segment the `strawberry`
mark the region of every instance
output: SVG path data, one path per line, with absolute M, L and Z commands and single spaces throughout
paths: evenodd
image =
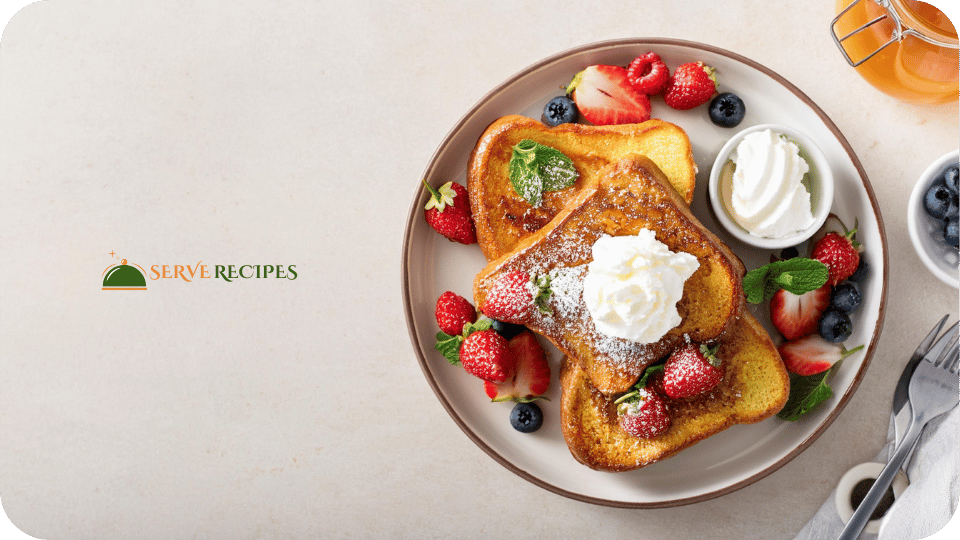
M 775 292 L 770 301 L 770 311 L 772 324 L 785 339 L 790 341 L 816 333 L 818 329 L 821 316 L 830 304 L 832 289 L 829 283 L 815 290 L 799 295 L 780 289 Z
M 508 323 L 523 323 L 527 318 L 534 303 L 534 295 L 532 290 L 530 275 L 520 270 L 500 275 L 489 290 L 480 311 L 488 317 Z
M 702 62 L 690 62 L 678 66 L 669 80 L 664 95 L 664 102 L 672 108 L 679 110 L 688 110 L 707 102 L 716 91 L 717 87 L 714 68 L 707 66 Z
M 620 66 L 600 65 L 593 65 L 578 73 L 565 90 L 574 100 L 582 116 L 594 125 L 610 125 L 643 122 L 650 119 L 651 106 L 648 96 L 635 89 L 630 83 L 626 69 Z
M 630 64 L 627 69 L 628 80 L 633 87 L 638 91 L 648 95 L 655 95 L 660 93 L 666 88 L 670 75 L 668 67 L 656 53 L 652 52 L 648 52 L 635 58 Z
M 783 343 L 778 350 L 788 371 L 797 375 L 806 376 L 813 375 L 824 372 L 843 358 L 863 348 L 862 345 L 849 350 L 845 349 L 842 345 L 828 342 L 817 334 L 813 334 L 799 339 Z
M 446 291 L 437 300 L 435 311 L 435 315 L 439 328 L 447 334 L 455 336 L 463 333 L 463 326 L 467 323 L 475 322 L 477 318 L 477 314 L 473 305 L 464 298 L 451 291 Z
M 472 332 L 463 342 L 460 348 L 459 355 L 460 361 L 467 372 L 479 378 L 498 383 L 503 383 L 514 369 L 513 358 L 510 352 L 507 340 L 491 329 Z
M 514 369 L 504 382 L 498 384 L 490 381 L 485 381 L 484 386 L 486 394 L 495 402 L 504 401 L 528 402 L 543 398 L 543 394 L 548 390 L 550 383 L 550 368 L 546 357 L 546 353 L 533 333 L 525 330 L 508 341 L 510 353 L 513 357 Z
M 855 239 L 856 228 L 841 234 L 837 232 L 829 232 L 816 242 L 810 257 L 828 266 L 829 272 L 828 284 L 836 285 L 850 277 L 856 270 L 859 263 L 859 249 L 860 245 Z
M 435 230 L 450 240 L 465 244 L 472 244 L 477 242 L 475 229 L 466 189 L 460 184 L 453 182 L 449 182 L 436 189 L 432 187 L 424 180 L 424 184 L 431 193 L 431 197 L 425 207 L 425 217 L 428 224 Z
M 724 373 L 720 366 L 721 362 L 716 356 L 716 347 L 711 349 L 705 345 L 688 344 L 675 351 L 665 363 L 662 383 L 664 391 L 670 398 L 684 398 L 696 396 L 712 389 L 722 380 Z
M 672 423 L 667 407 L 663 399 L 656 393 L 647 388 L 640 388 L 632 398 L 620 404 L 618 408 L 618 422 L 621 428 L 632 436 L 640 438 L 652 438 L 664 434 L 670 427 Z

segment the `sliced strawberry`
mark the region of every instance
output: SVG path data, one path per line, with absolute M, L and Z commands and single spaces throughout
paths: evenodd
M 771 322 L 785 340 L 793 340 L 813 334 L 817 332 L 820 318 L 830 303 L 832 287 L 827 284 L 820 288 L 800 295 L 794 294 L 782 289 L 778 290 L 770 300 L 770 306 Z
M 593 65 L 578 73 L 567 88 L 567 92 L 574 100 L 582 116 L 594 125 L 611 125 L 643 122 L 650 119 L 651 106 L 648 96 L 635 89 L 629 81 L 626 69 L 620 66 L 600 65 Z
M 534 294 L 530 277 L 526 272 L 517 271 L 500 275 L 489 290 L 481 309 L 482 313 L 491 318 L 504 322 L 520 324 L 526 320 L 534 304 Z
M 847 355 L 861 348 L 861 346 L 847 352 L 842 345 L 828 342 L 817 334 L 814 334 L 800 339 L 783 343 L 778 349 L 788 371 L 797 375 L 806 376 L 817 374 L 829 369 L 838 361 Z
M 664 391 L 670 398 L 684 398 L 696 396 L 712 389 L 724 378 L 720 360 L 715 356 L 716 348 L 711 349 L 705 345 L 688 344 L 678 349 L 672 354 L 665 364 L 662 382 Z
M 485 381 L 484 385 L 486 394 L 494 401 L 505 401 L 528 402 L 543 398 L 543 394 L 549 389 L 550 381 L 550 368 L 546 357 L 546 353 L 533 333 L 525 330 L 509 341 L 510 352 L 513 356 L 514 370 L 503 383 Z
M 499 383 L 505 381 L 514 368 L 513 356 L 510 352 L 507 340 L 492 329 L 473 332 L 464 340 L 459 352 L 460 361 L 467 372 L 481 379 Z

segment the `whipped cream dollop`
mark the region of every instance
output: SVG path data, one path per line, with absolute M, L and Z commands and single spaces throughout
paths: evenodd
M 655 238 L 654 231 L 642 228 L 636 236 L 600 237 L 592 247 L 593 261 L 589 263 L 583 283 L 583 299 L 597 329 L 602 333 L 643 344 L 656 342 L 671 329 L 679 325 L 682 320 L 675 306 L 682 297 L 684 283 L 700 267 L 696 257 L 686 252 L 675 253 Z
M 780 134 L 768 129 L 746 135 L 729 157 L 735 166 L 730 179 L 730 166 L 721 171 L 731 188 L 728 208 L 734 221 L 754 236 L 773 239 L 786 237 L 807 229 L 814 223 L 810 194 L 802 183 L 804 176 L 809 170 L 809 165 L 800 154 L 798 145 Z

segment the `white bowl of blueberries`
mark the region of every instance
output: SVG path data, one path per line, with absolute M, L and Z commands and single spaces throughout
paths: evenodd
M 930 165 L 922 174 L 912 192 L 907 209 L 907 221 L 910 238 L 919 257 L 933 274 L 942 281 L 955 288 L 960 288 L 958 277 L 958 264 L 960 264 L 960 251 L 958 251 L 958 214 L 960 210 L 958 203 L 958 184 L 960 151 L 954 151 L 943 156 Z

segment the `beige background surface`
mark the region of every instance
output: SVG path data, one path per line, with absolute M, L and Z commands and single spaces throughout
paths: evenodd
M 594 6 L 579 2 L 320 2 L 75 2 L 48 0 L 24 8 L 4 29 L 0 51 L 0 492 L 6 514 L 21 530 L 40 538 L 116 538 L 479 537 L 788 538 L 801 528 L 847 469 L 874 456 L 884 441 L 893 385 L 907 355 L 939 315 L 958 312 L 958 292 L 933 279 L 913 253 L 905 226 L 905 203 L 917 176 L 931 161 L 958 146 L 958 106 L 921 107 L 902 104 L 866 86 L 841 58 L 827 33 L 833 2 L 631 2 Z M 585 505 L 542 490 L 501 467 L 470 442 L 447 415 L 425 381 L 409 343 L 400 294 L 400 253 L 405 220 L 423 169 L 436 147 L 464 112 L 495 85 L 545 56 L 593 41 L 628 37 L 669 37 L 700 41 L 750 57 L 794 83 L 826 112 L 849 140 L 873 184 L 886 223 L 891 262 L 886 321 L 877 354 L 857 394 L 831 428 L 795 461 L 745 489 L 708 502 L 668 510 L 623 510 Z M 121 257 L 139 264 L 295 264 L 298 279 L 154 281 L 145 295 L 103 293 L 97 276 Z

